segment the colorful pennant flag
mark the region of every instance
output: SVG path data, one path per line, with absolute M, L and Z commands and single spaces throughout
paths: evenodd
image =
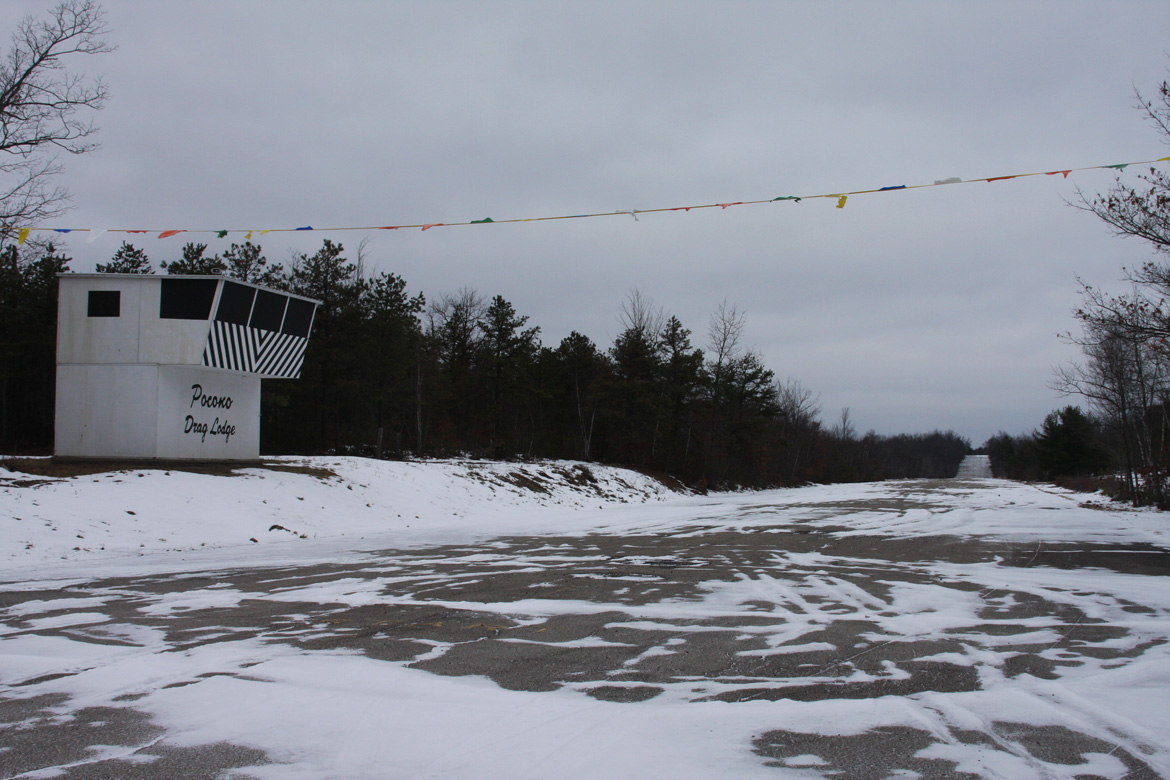
M 1061 174 L 1066 179 L 1071 172 L 1101 169 L 1113 169 L 1120 172 L 1131 166 L 1166 162 L 1170 160 L 1169 156 L 1151 160 L 1007 175 L 964 180 L 958 177 L 936 179 L 931 184 L 883 186 L 879 188 L 803 196 L 787 195 L 760 200 L 725 202 L 647 209 L 631 209 L 606 212 L 555 216 L 503 219 L 484 218 L 462 222 L 439 222 L 393 225 L 314 228 L 308 225 L 294 228 L 218 230 L 176 229 L 157 231 L 141 229 L 114 229 L 27 227 L 18 229 L 18 244 L 24 244 L 32 231 L 51 231 L 59 233 L 86 232 L 90 234 L 87 240 L 91 241 L 108 232 L 131 234 L 158 232 L 158 238 L 164 238 L 183 233 L 213 233 L 219 238 L 226 238 L 233 233 L 244 233 L 244 240 L 251 240 L 257 231 L 262 236 L 271 232 L 320 231 L 358 231 L 416 229 L 426 231 L 434 228 L 481 224 L 502 224 L 629 215 L 637 221 L 639 214 L 718 208 L 724 210 L 733 206 L 750 205 L 788 201 L 799 203 L 806 198 L 836 198 L 836 208 L 843 209 L 849 196 L 963 183 L 1003 181 L 1030 176 Z

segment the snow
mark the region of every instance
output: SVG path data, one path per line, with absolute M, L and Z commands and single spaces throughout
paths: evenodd
M 53 711 L 65 722 L 84 708 L 133 706 L 164 734 L 143 734 L 139 747 L 237 745 L 263 751 L 268 760 L 224 776 L 266 778 L 787 778 L 835 776 L 846 750 L 868 755 L 875 734 L 909 734 L 924 741 L 899 759 L 903 774 L 941 766 L 987 778 L 1125 777 L 1139 760 L 1159 775 L 1170 775 L 1170 595 L 1166 577 L 1101 567 L 1061 568 L 989 559 L 920 561 L 866 553 L 865 540 L 919 542 L 943 536 L 1046 554 L 1059 545 L 1094 545 L 1101 552 L 1152 560 L 1170 547 L 1170 524 L 1161 514 L 1110 507 L 1099 497 L 990 479 L 843 485 L 703 496 L 675 494 L 643 475 L 590 465 L 592 481 L 577 479 L 579 464 L 391 463 L 348 458 L 286 459 L 280 465 L 329 470 L 317 474 L 249 468 L 232 477 L 142 469 L 48 481 L 15 473 L 0 481 L 0 578 L 9 594 L 37 591 L 0 609 L 0 700 L 64 695 Z M 263 603 L 295 623 L 300 610 L 428 607 L 494 615 L 499 625 L 536 630 L 562 617 L 589 616 L 597 625 L 587 637 L 531 633 L 497 640 L 519 649 L 622 654 L 603 684 L 632 691 L 650 683 L 662 692 L 642 702 L 614 702 L 595 698 L 596 678 L 568 679 L 551 691 L 510 690 L 486 675 L 435 673 L 424 664 L 443 661 L 458 643 L 435 637 L 407 662 L 376 659 L 347 646 L 314 649 L 249 633 L 226 619 L 209 642 L 180 643 L 163 622 L 192 612 L 221 611 L 225 617 L 245 603 Z M 595 534 L 704 539 L 733 531 L 773 533 L 779 527 L 823 534 L 849 548 L 771 549 L 764 565 L 731 578 L 703 577 L 713 561 L 626 551 L 610 557 L 575 546 Z M 892 646 L 921 649 L 911 661 L 969 669 L 975 688 L 802 699 L 811 686 L 896 685 L 913 680 L 914 667 L 882 652 Z M 710 641 L 724 642 L 738 674 L 672 674 L 644 683 L 639 676 Z M 526 597 L 481 601 L 443 591 L 494 574 L 534 578 Z M 655 571 L 681 566 L 697 580 L 693 591 L 651 599 L 628 598 L 625 589 L 667 584 Z M 372 562 L 359 574 L 283 582 L 281 566 Z M 106 578 L 190 572 L 191 587 L 159 592 Z M 612 581 L 607 598 L 557 597 L 551 590 L 559 573 L 569 581 Z M 202 574 L 274 567 L 270 583 L 201 582 Z M 151 761 L 150 754 L 107 745 L 72 766 L 116 755 Z M 548 541 L 518 558 L 509 538 L 540 535 Z M 330 633 L 308 621 L 287 635 L 317 639 Z M 84 582 L 86 595 L 69 598 L 41 593 Z M 1043 662 L 1047 671 L 1009 672 L 1024 656 Z M 799 674 L 783 669 L 803 659 L 830 658 Z M 828 631 L 853 631 L 849 646 L 835 644 Z M 1081 747 L 1060 753 L 1071 733 Z M 1038 600 L 1048 611 L 1024 614 Z
M 4 562 L 0 580 L 22 579 L 49 564 L 103 562 L 130 557 L 164 561 L 164 568 L 175 569 L 176 554 L 229 548 L 254 560 L 249 544 L 262 545 L 267 562 L 286 556 L 295 561 L 304 540 L 333 540 L 341 543 L 330 549 L 345 552 L 353 547 L 431 543 L 499 533 L 533 533 L 574 529 L 575 510 L 660 501 L 673 494 L 659 482 L 636 472 L 602 466 L 567 463 L 517 464 L 464 460 L 413 462 L 372 461 L 358 458 L 273 458 L 277 466 L 317 469 L 321 476 L 257 468 L 240 469 L 237 476 L 226 477 L 172 470 L 138 469 L 61 480 L 0 471 L 0 561 Z M 99 572 L 102 567 L 70 566 L 71 571 Z M 15 486 L 22 481 L 46 482 L 30 488 Z M 208 557 L 194 557 L 191 564 L 197 568 Z

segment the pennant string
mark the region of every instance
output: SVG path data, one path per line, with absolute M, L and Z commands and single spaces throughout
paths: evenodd
M 161 231 L 144 229 L 24 227 L 17 231 L 18 245 L 23 245 L 32 231 L 50 231 L 59 233 L 86 232 L 90 234 L 87 242 L 107 233 L 143 234 L 158 233 L 158 238 L 164 238 L 183 233 L 201 233 L 212 234 L 221 239 L 236 233 L 243 233 L 245 240 L 251 240 L 256 231 L 262 236 L 270 232 L 327 231 L 357 231 L 419 229 L 425 231 L 435 228 L 485 224 L 512 224 L 571 219 L 630 216 L 637 222 L 639 214 L 671 212 L 718 208 L 723 211 L 732 206 L 751 205 L 788 201 L 798 203 L 807 198 L 824 198 L 837 199 L 836 208 L 843 209 L 849 196 L 976 182 L 996 182 L 1031 176 L 1060 174 L 1067 179 L 1072 172 L 1105 169 L 1113 169 L 1122 173 L 1128 166 L 1170 162 L 1170 156 L 1150 160 L 997 176 L 966 180 L 956 177 L 935 180 L 930 184 L 884 186 L 880 188 L 800 196 L 788 195 L 765 199 L 646 209 L 634 209 L 595 213 L 506 219 L 483 218 L 464 222 L 434 222 L 414 224 L 315 228 L 309 225 L 293 228 L 251 229 L 170 229 Z

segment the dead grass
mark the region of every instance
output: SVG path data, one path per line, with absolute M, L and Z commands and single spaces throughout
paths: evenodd
M 663 472 L 645 468 L 637 467 L 626 467 L 632 470 L 659 482 L 671 491 L 682 494 L 688 494 L 692 493 L 692 489 L 679 480 Z

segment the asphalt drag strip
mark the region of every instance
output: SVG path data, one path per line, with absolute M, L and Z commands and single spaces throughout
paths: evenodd
M 949 534 L 903 537 L 860 532 L 853 520 L 943 512 L 954 500 L 954 483 L 917 484 L 876 501 L 740 506 L 734 511 L 751 524 L 698 516 L 663 533 L 497 538 L 488 543 L 379 551 L 355 563 L 108 578 L 54 587 L 0 591 L 4 646 L 76 651 L 76 663 L 15 664 L 0 690 L 0 777 L 248 777 L 289 760 L 249 743 L 188 744 L 145 706 L 157 692 L 199 687 L 218 677 L 260 685 L 272 679 L 254 670 L 275 656 L 360 657 L 448 678 L 485 678 L 503 690 L 539 695 L 570 691 L 599 702 L 638 707 L 648 703 L 748 705 L 752 703 L 846 714 L 895 702 L 913 712 L 916 726 L 892 715 L 868 728 L 802 730 L 764 711 L 741 747 L 764 769 L 810 777 L 883 778 L 901 772 L 928 778 L 1002 776 L 1002 767 L 1021 767 L 1033 777 L 1163 777 L 1166 758 L 1157 734 L 1096 706 L 1072 682 L 1166 658 L 1170 550 L 1148 544 L 988 539 Z M 160 659 L 177 655 L 221 661 L 173 665 L 144 663 L 142 680 L 102 687 L 97 672 L 128 657 Z M 213 655 L 247 645 L 251 659 Z

